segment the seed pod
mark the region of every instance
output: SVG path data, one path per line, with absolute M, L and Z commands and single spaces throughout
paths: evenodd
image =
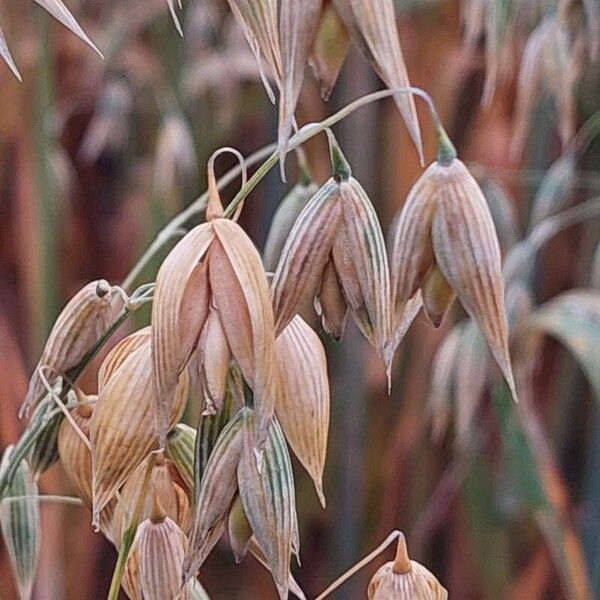
M 316 334 L 300 316 L 296 316 L 277 339 L 277 355 L 280 368 L 281 384 L 276 406 L 276 413 L 286 438 L 292 449 L 313 480 L 321 505 L 325 506 L 322 482 L 327 450 L 327 442 L 330 412 L 330 397 L 326 357 L 322 343 Z
M 150 518 L 141 523 L 138 534 L 139 538 L 140 586 L 145 600 L 163 600 L 167 599 L 188 600 L 189 596 L 185 587 L 180 594 L 182 565 L 187 548 L 187 538 L 178 525 L 161 511 L 154 510 Z
M 455 299 L 455 294 L 452 288 L 445 278 L 437 265 L 432 265 L 425 276 L 422 285 L 422 291 L 423 305 L 428 316 L 435 329 L 440 326 L 445 314 Z
M 368 600 L 414 600 L 418 599 L 429 600 L 445 600 L 449 597 L 447 592 L 431 572 L 418 563 L 409 559 L 404 536 L 400 533 L 395 561 L 387 563 L 380 568 L 372 578 L 367 591 Z
M 196 509 L 189 550 L 185 560 L 183 569 L 184 581 L 189 580 L 200 568 L 225 529 L 227 517 L 237 489 L 237 469 L 242 451 L 242 431 L 247 421 L 249 409 L 243 408 L 226 425 L 219 436 L 203 473 L 196 505 Z
M 146 327 L 129 335 L 118 342 L 105 357 L 98 371 L 98 391 L 100 392 L 112 376 L 130 354 L 138 348 L 147 344 L 151 338 L 151 327 Z
M 0 523 L 5 545 L 16 580 L 20 598 L 24 600 L 30 600 L 39 557 L 41 532 L 40 525 L 39 501 L 34 498 L 23 500 L 9 501 L 5 500 L 0 502 Z M 6 490 L 5 497 L 38 496 L 38 488 L 33 478 L 26 461 L 22 460 Z M 0 466 L 0 473 L 4 472 L 8 465 L 13 446 L 9 446 L 4 452 Z
M 58 440 L 58 451 L 62 467 L 75 493 L 84 503 L 88 508 L 92 509 L 92 461 L 90 451 L 72 425 L 68 420 L 63 419 L 59 427 Z M 87 404 L 79 404 L 70 411 L 73 419 L 85 437 L 89 440 L 89 428 L 94 406 Z M 100 529 L 107 538 L 112 541 L 111 524 L 115 503 L 113 499 L 102 511 L 100 517 Z
M 116 286 L 110 286 L 104 279 L 90 283 L 82 289 L 71 299 L 57 319 L 51 331 L 38 364 L 31 378 L 26 396 L 21 409 L 21 414 L 26 413 L 31 407 L 36 405 L 47 392 L 39 373 L 39 368 L 45 368 L 50 385 L 54 384 L 58 376 L 77 366 L 99 338 L 106 332 L 124 306 L 124 293 Z
M 516 393 L 508 349 L 508 336 L 499 245 L 488 206 L 478 185 L 460 160 L 453 158 L 432 164 L 413 187 L 397 222 L 391 255 L 395 314 L 397 323 L 402 317 L 408 301 L 418 288 L 431 284 L 424 280 L 429 270 L 437 266 L 443 278 L 457 295 L 465 309 L 479 326 L 516 399 Z M 427 300 L 437 321 L 441 318 L 441 311 L 448 303 L 449 291 L 444 284 L 441 288 L 443 302 L 432 303 L 430 289 Z
M 313 47 L 309 63 L 318 82 L 321 97 L 324 101 L 328 100 L 337 80 L 345 59 L 350 43 L 349 34 L 331 3 L 326 3 L 321 16 L 319 27 Z
M 189 426 L 183 423 L 179 423 L 169 434 L 167 438 L 166 452 L 166 457 L 172 461 L 189 490 L 194 490 L 194 449 L 196 441 L 196 430 Z
M 93 523 L 97 526 L 100 512 L 137 466 L 157 444 L 152 411 L 154 393 L 151 376 L 151 367 L 150 344 L 145 344 L 130 354 L 110 379 L 100 394 L 90 424 L 92 455 Z M 179 380 L 168 426 L 172 427 L 180 418 L 187 402 L 189 380 L 187 372 L 183 372 Z
M 297 218 L 310 199 L 317 191 L 317 186 L 312 182 L 308 176 L 303 176 L 298 184 L 294 186 L 281 202 L 274 215 L 272 220 L 263 255 L 263 262 L 267 272 L 274 272 L 277 267 L 278 262 L 286 240 Z
M 191 509 L 187 491 L 174 480 L 175 466 L 159 454 L 155 460 L 151 473 L 146 495 L 140 516 L 140 522 L 150 516 L 154 503 L 158 502 L 163 509 L 166 516 L 172 519 L 184 532 L 189 531 L 191 516 Z M 112 521 L 112 531 L 115 542 L 119 548 L 124 533 L 128 526 L 131 516 L 135 509 L 146 473 L 148 464 L 148 458 L 138 466 L 125 483 L 120 492 L 120 498 L 117 503 Z
M 238 468 L 238 485 L 243 507 L 258 543 L 264 551 L 281 599 L 287 598 L 289 589 L 289 566 L 297 531 L 297 524 L 294 483 L 290 460 L 282 430 L 277 420 L 273 418 L 264 452 L 262 472 L 259 472 L 252 450 L 255 446 L 253 421 L 254 417 L 252 410 L 247 409 L 247 419 L 242 430 L 243 446 Z
M 402 52 L 396 21 L 395 7 L 393 0 L 332 0 L 340 17 L 363 53 L 388 87 L 392 89 L 410 86 L 408 75 Z M 394 98 L 422 161 L 423 153 L 420 129 L 413 95 L 399 94 Z
M 194 471 L 194 486 L 196 501 L 201 488 L 201 481 L 211 455 L 222 431 L 232 417 L 244 406 L 243 395 L 243 384 L 239 370 L 236 366 L 232 366 L 229 375 L 226 394 L 224 399 L 223 408 L 218 415 L 201 415 L 198 426 L 198 433 L 196 437 Z M 242 387 L 241 391 L 237 387 Z
M 281 169 L 283 174 L 288 140 L 290 136 L 294 120 L 294 115 L 303 81 L 305 67 L 310 55 L 317 33 L 323 0 L 281 0 L 279 12 L 279 29 L 282 79 L 280 87 L 280 96 L 278 141 Z
M 163 264 L 158 275 L 153 307 L 153 338 L 152 342 L 153 374 L 156 385 L 156 411 L 159 441 L 162 447 L 166 433 L 165 416 L 172 402 L 172 392 L 174 382 L 194 351 L 211 305 L 218 316 L 227 315 L 220 322 L 233 357 L 239 365 L 245 379 L 254 392 L 255 400 L 258 451 L 265 441 L 267 424 L 273 412 L 275 399 L 275 373 L 273 316 L 267 280 L 258 252 L 241 227 L 231 220 L 216 217 L 194 229 L 176 245 Z M 218 194 L 212 202 L 211 215 L 218 215 L 222 210 Z M 198 348 L 200 358 L 206 355 L 203 348 Z
M 275 104 L 275 97 L 263 69 L 263 59 L 269 69 L 271 76 L 275 79 L 276 85 L 280 86 L 282 73 L 281 58 L 281 51 L 278 32 L 278 0 L 228 0 L 231 9 L 241 26 L 248 42 L 256 58 L 264 85 L 271 101 Z

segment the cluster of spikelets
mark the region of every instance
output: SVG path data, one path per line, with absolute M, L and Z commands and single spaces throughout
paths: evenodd
M 121 340 L 105 358 L 98 374 L 98 395 L 87 397 L 71 384 L 78 366 L 110 332 L 130 303 L 123 291 L 102 281 L 89 284 L 71 300 L 54 326 L 31 382 L 24 405 L 43 426 L 29 459 L 37 475 L 59 457 L 77 495 L 92 511 L 92 522 L 118 549 L 129 548 L 122 584 L 131 599 L 206 598 L 196 577 L 212 549 L 226 531 L 237 561 L 251 551 L 270 571 L 281 598 L 304 596 L 290 574 L 290 561 L 300 550 L 293 475 L 288 444 L 312 478 L 321 502 L 325 503 L 322 480 L 326 456 L 330 396 L 325 353 L 319 337 L 298 313 L 312 301 L 325 331 L 340 340 L 349 312 L 364 336 L 384 360 L 389 376 L 394 352 L 421 306 L 436 327 L 456 297 L 479 327 L 514 396 L 498 239 L 484 195 L 441 129 L 438 157 L 416 182 L 393 228 L 389 248 L 370 200 L 329 132 L 333 176 L 319 187 L 305 177 L 282 202 L 267 244 L 265 263 L 235 218 L 225 218 L 210 160 L 207 220 L 187 233 L 161 264 L 154 291 L 151 325 Z M 304 64 L 313 56 L 313 64 L 327 65 L 328 81 L 335 81 L 329 58 L 319 50 L 319 28 L 332 10 L 393 89 L 408 85 L 395 25 L 392 1 L 361 0 L 249 2 L 229 0 L 261 62 L 266 64 L 281 94 L 279 150 L 285 156 Z M 382 568 L 368 589 L 371 598 L 444 598 L 446 592 L 422 566 L 409 562 L 402 547 L 395 562 Z M 398 94 L 397 101 L 419 150 L 420 136 L 412 96 Z M 189 401 L 200 407 L 201 416 L 197 431 L 179 422 Z
M 238 561 L 249 551 L 258 556 L 271 572 L 281 598 L 301 593 L 290 574 L 290 558 L 300 553 L 294 486 L 288 443 L 313 479 L 321 502 L 329 416 L 329 389 L 325 354 L 318 336 L 297 313 L 309 300 L 314 302 L 325 330 L 341 338 L 348 312 L 388 366 L 403 332 L 422 304 L 434 325 L 438 325 L 456 295 L 476 322 L 512 388 L 513 382 L 508 352 L 499 247 L 492 220 L 481 190 L 444 139 L 439 156 L 416 183 L 396 222 L 388 255 L 379 221 L 368 197 L 330 134 L 333 176 L 319 188 L 304 180 L 282 201 L 268 244 L 269 253 L 280 254 L 271 284 L 255 246 L 235 220 L 225 218 L 211 169 L 207 221 L 191 230 L 173 249 L 158 272 L 153 301 L 152 324 L 120 341 L 105 358 L 98 373 L 98 395 L 66 398 L 68 418 L 57 420 L 57 453 L 78 497 L 93 510 L 93 523 L 119 548 L 132 521 L 140 521 L 122 583 L 131 598 L 203 597 L 196 575 L 225 530 Z M 44 396 L 59 397 L 60 383 L 108 329 L 127 300 L 121 290 L 102 281 L 89 284 L 74 297 L 57 321 L 32 380 L 24 407 L 35 407 Z M 199 404 L 202 414 L 197 431 L 179 423 L 189 399 Z M 386 583 L 382 574 L 381 589 L 397 589 L 396 598 L 406 598 L 404 584 Z

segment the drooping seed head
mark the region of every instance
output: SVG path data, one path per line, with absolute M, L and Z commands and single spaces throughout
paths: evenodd
M 445 600 L 449 597 L 447 592 L 431 572 L 418 563 L 409 559 L 404 536 L 400 533 L 395 560 L 384 565 L 376 572 L 368 586 L 367 594 L 368 600 Z

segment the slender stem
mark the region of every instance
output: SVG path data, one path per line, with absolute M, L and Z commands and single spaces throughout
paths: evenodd
M 290 152 L 296 149 L 313 137 L 342 120 L 356 110 L 373 102 L 398 94 L 412 94 L 421 98 L 427 103 L 436 129 L 439 135 L 444 131 L 440 118 L 429 95 L 419 88 L 409 87 L 403 87 L 390 90 L 384 90 L 373 93 L 354 101 L 330 117 L 319 123 L 308 124 L 302 128 L 290 138 L 286 151 Z M 159 233 L 123 281 L 122 286 L 125 290 L 129 289 L 146 266 L 152 259 L 176 234 L 190 219 L 205 209 L 208 196 L 208 192 L 204 192 L 187 208 L 171 220 Z M 279 155 L 276 144 L 270 144 L 252 154 L 245 159 L 246 166 L 251 167 L 266 158 L 266 160 L 241 189 L 225 210 L 223 217 L 231 218 L 239 205 L 258 184 L 277 162 Z M 243 169 L 238 165 L 222 176 L 217 183 L 218 190 L 222 189 L 237 178 Z
M 124 533 L 119 552 L 117 563 L 114 571 L 109 593 L 108 600 L 117 600 L 128 557 L 136 535 L 151 475 L 155 463 L 156 453 L 151 453 L 135 508 L 127 528 Z
M 399 88 L 384 90 L 366 95 L 350 103 L 333 115 L 318 123 L 311 123 L 306 125 L 290 138 L 286 151 L 290 152 L 300 146 L 313 137 L 326 130 L 345 118 L 358 109 L 371 103 L 398 94 L 411 94 L 422 98 L 428 105 L 439 139 L 448 145 L 449 140 L 430 96 L 420 88 L 410 87 L 399 87 Z M 267 159 L 239 191 L 224 212 L 223 216 L 230 219 L 237 207 L 252 191 L 277 162 L 279 158 L 279 153 L 277 149 Z
M 25 500 L 37 500 L 41 502 L 64 504 L 78 506 L 85 506 L 82 500 L 76 497 L 57 495 L 24 495 L 22 496 L 15 496 L 2 498 L 0 502 L 13 502 Z
M 396 540 L 402 535 L 400 531 L 395 530 L 375 549 L 338 578 L 314 600 L 322 600 L 342 585 L 346 581 L 380 554 Z

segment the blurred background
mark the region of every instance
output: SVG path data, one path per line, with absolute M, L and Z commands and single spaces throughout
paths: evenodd
M 406 533 L 412 558 L 428 566 L 457 600 L 600 598 L 600 310 L 597 206 L 582 215 L 576 208 L 600 195 L 600 145 L 593 116 L 600 108 L 599 32 L 590 27 L 583 43 L 571 29 L 562 55 L 561 39 L 539 25 L 579 17 L 558 15 L 555 2 L 536 2 L 495 37 L 479 1 L 398 0 L 398 24 L 411 83 L 429 91 L 459 152 L 482 184 L 493 212 L 504 255 L 512 251 L 518 273 L 511 320 L 516 367 L 530 385 L 519 410 L 509 404 L 499 379 L 458 304 L 437 331 L 418 315 L 394 362 L 392 393 L 387 396 L 383 364 L 351 324 L 340 344 L 325 340 L 332 386 L 332 416 L 325 488 L 329 508 L 321 510 L 308 477 L 296 468 L 302 566 L 293 573 L 311 598 L 396 528 Z M 57 313 L 77 290 L 95 278 L 120 283 L 165 222 L 195 199 L 206 187 L 206 162 L 214 149 L 228 144 L 247 155 L 277 138 L 277 109 L 268 102 L 253 56 L 224 0 L 196 0 L 183 6 L 184 38 L 179 37 L 163 0 L 72 0 L 68 6 L 105 56 L 104 60 L 33 2 L 5 2 L 0 5 L 0 21 L 24 80 L 20 83 L 0 64 L 0 447 L 15 441 L 25 424 L 16 417 L 30 374 Z M 388 99 L 359 111 L 334 128 L 356 176 L 373 199 L 385 233 L 422 169 L 394 103 Z M 43 551 L 34 597 L 41 600 L 105 599 L 116 557 L 113 547 L 91 528 L 87 509 L 43 503 Z M 270 577 L 251 557 L 238 568 L 226 543 L 212 553 L 200 578 L 213 599 L 276 598 Z M 297 114 L 299 123 L 319 120 L 351 100 L 383 86 L 372 69 L 353 46 L 328 104 L 321 100 L 315 80 L 307 73 Z M 287 189 L 275 168 L 250 197 L 240 221 L 262 249 L 273 213 Z M 314 176 L 320 183 L 330 175 L 326 143 L 322 135 L 305 147 Z M 370 574 L 393 554 L 390 550 L 343 586 L 335 598 L 363 598 Z M 70 493 L 59 464 L 42 476 L 43 493 Z M 0 551 L 0 599 L 16 598 L 7 557 Z M 427 160 L 435 158 L 435 139 L 428 112 L 419 104 Z M 481 101 L 490 67 L 498 69 L 495 93 L 485 106 Z M 93 393 L 100 356 L 81 380 L 84 391 Z M 113 340 L 148 322 L 148 312 L 142 311 Z M 154 280 L 159 258 L 138 277 L 138 284 Z M 597 0 L 587 0 L 578 7 L 598 16 Z M 225 155 L 216 166 L 222 173 L 235 162 Z M 295 183 L 295 163 L 288 159 L 288 181 Z

